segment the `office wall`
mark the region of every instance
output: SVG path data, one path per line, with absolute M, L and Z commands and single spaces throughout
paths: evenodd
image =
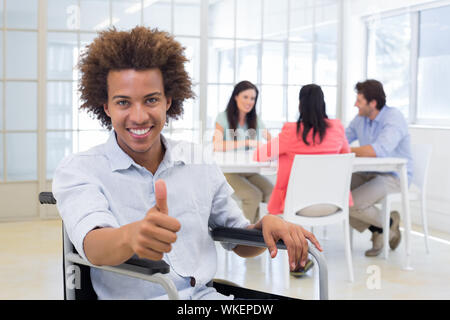
M 348 123 L 356 113 L 356 108 L 354 107 L 355 95 L 353 88 L 354 84 L 365 77 L 365 71 L 364 67 L 366 50 L 365 45 L 365 29 L 361 19 L 362 16 L 419 5 L 436 1 L 412 0 L 344 0 L 344 12 L 343 56 L 344 84 L 342 101 L 344 122 Z M 450 129 L 414 126 L 410 126 L 410 131 L 412 143 L 429 143 L 433 145 L 433 151 L 428 181 L 428 190 L 427 195 L 429 226 L 434 229 L 450 233 L 450 169 L 449 165 L 450 161 Z M 420 224 L 420 216 L 417 204 L 412 204 L 411 209 L 414 223 Z

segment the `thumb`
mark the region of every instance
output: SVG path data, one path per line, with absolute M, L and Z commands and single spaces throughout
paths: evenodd
M 167 214 L 168 214 L 167 198 L 167 194 L 166 185 L 164 181 L 165 180 L 160 179 L 155 182 L 155 194 L 156 206 L 160 212 Z

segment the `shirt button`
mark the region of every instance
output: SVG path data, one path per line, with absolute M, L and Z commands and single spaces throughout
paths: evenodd
M 196 283 L 196 279 L 194 277 L 190 277 L 190 285 L 193 287 L 195 287 Z

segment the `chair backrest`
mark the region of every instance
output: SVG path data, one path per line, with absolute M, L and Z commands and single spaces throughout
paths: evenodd
M 67 261 L 66 256 L 67 253 L 77 253 L 68 235 L 62 222 L 62 230 L 63 250 L 62 254 L 63 274 L 63 288 L 64 300 L 96 300 L 97 296 L 92 285 L 90 275 L 90 267 L 83 265 L 77 265 L 75 268 L 73 263 Z M 51 192 L 41 192 L 39 195 L 39 200 L 41 204 L 56 204 L 56 200 Z M 67 286 L 67 281 L 69 280 L 75 280 L 76 285 Z M 74 276 L 72 276 L 72 272 L 76 272 Z
M 413 174 L 412 183 L 418 187 L 422 192 L 426 186 L 426 182 L 432 151 L 432 144 L 411 144 L 411 151 L 413 162 Z
M 296 212 L 311 205 L 324 204 L 329 204 L 334 205 L 342 209 L 348 209 L 351 177 L 354 154 L 350 153 L 348 154 L 305 155 L 296 155 L 292 166 L 286 195 L 284 215 L 287 219 L 295 216 Z

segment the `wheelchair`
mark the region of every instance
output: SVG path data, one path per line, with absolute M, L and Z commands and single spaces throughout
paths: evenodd
M 63 234 L 63 250 L 64 300 L 96 300 L 97 296 L 93 288 L 90 277 L 90 268 L 97 268 L 159 284 L 166 290 L 169 299 L 179 300 L 178 291 L 168 275 L 170 268 L 164 260 L 156 261 L 139 258 L 135 255 L 123 264 L 116 266 L 97 266 L 90 263 L 78 254 L 69 239 L 63 224 L 62 228 Z M 217 227 L 209 231 L 214 241 L 261 247 L 266 247 L 261 230 L 251 230 L 236 228 Z M 278 300 L 295 299 L 287 297 L 245 288 L 224 280 L 214 279 L 208 285 L 213 287 L 220 293 L 227 295 L 233 294 L 236 299 L 264 299 Z M 314 246 L 310 245 L 308 251 L 315 261 L 318 269 L 319 295 L 320 300 L 328 300 L 328 274 L 326 261 L 323 255 Z M 56 204 L 56 200 L 51 192 L 40 192 L 39 197 L 40 204 Z M 285 244 L 280 240 L 277 244 L 278 249 L 286 249 Z

